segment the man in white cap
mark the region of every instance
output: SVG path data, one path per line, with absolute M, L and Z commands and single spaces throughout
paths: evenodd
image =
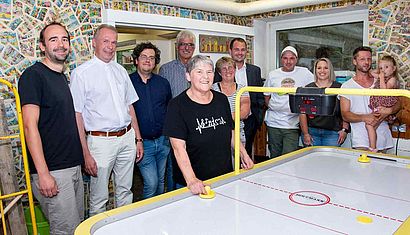
M 264 93 L 265 97 L 265 104 L 269 107 L 265 115 L 265 120 L 268 130 L 268 145 L 270 153 L 270 159 L 293 151 L 298 148 L 299 132 L 299 121 L 298 114 L 291 113 L 289 105 L 289 99 L 288 95 L 281 95 L 277 93 Z M 303 87 L 314 80 L 314 76 L 307 68 L 296 66 L 298 59 L 298 54 L 295 48 L 291 46 L 286 46 L 281 53 L 281 63 L 282 67 L 270 72 L 268 77 L 263 87 Z

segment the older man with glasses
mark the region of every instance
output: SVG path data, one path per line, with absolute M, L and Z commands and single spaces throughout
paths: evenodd
M 186 70 L 186 66 L 188 62 L 192 57 L 195 49 L 195 45 L 196 37 L 191 31 L 183 30 L 178 33 L 176 40 L 177 44 L 176 45 L 178 53 L 177 59 L 169 62 L 161 66 L 159 71 L 159 75 L 165 78 L 169 81 L 171 88 L 173 98 L 177 96 L 187 89 L 189 88 L 189 83 L 185 77 Z M 169 157 L 167 163 L 167 174 L 166 178 L 167 184 L 167 191 L 173 190 L 175 187 L 173 180 L 172 171 L 172 166 L 171 157 Z
M 195 35 L 191 32 L 187 30 L 182 30 L 177 36 L 177 45 L 176 43 L 178 54 L 178 58 L 163 65 L 161 67 L 159 71 L 159 75 L 167 79 L 171 86 L 172 93 L 172 97 L 175 97 L 181 93 L 189 87 L 188 81 L 185 79 L 186 65 L 193 55 L 195 48 L 195 39 L 196 41 Z

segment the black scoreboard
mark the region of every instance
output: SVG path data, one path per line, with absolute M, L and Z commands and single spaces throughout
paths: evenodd
M 299 113 L 304 114 L 319 115 L 330 116 L 334 114 L 337 99 L 337 95 L 325 95 L 325 88 L 303 88 L 299 87 L 295 94 L 289 94 L 289 102 L 290 108 L 292 113 Z

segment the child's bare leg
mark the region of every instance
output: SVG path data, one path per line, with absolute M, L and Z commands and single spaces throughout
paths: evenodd
M 376 130 L 377 127 L 375 127 L 371 125 L 366 124 L 366 128 L 368 133 L 369 143 L 369 150 L 373 152 L 377 152 L 376 145 L 377 141 L 377 137 Z

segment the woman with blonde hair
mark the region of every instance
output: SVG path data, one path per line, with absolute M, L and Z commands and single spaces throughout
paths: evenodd
M 337 100 L 334 114 L 331 116 L 310 115 L 302 114 L 299 116 L 300 122 L 300 126 L 302 133 L 302 139 L 305 146 L 340 146 L 345 141 L 349 128 L 349 124 L 342 119 L 339 100 Z M 335 75 L 332 63 L 328 58 L 320 58 L 314 62 L 314 81 L 305 87 L 330 88 L 340 88 L 341 84 L 335 80 Z

